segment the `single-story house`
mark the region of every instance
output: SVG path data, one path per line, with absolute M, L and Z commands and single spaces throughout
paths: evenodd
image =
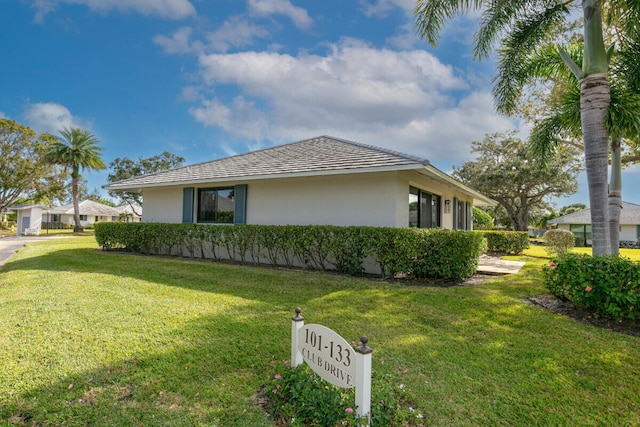
M 130 204 L 124 203 L 126 204 L 114 207 L 119 213 L 117 220 L 125 222 L 142 222 L 142 207 L 138 206 L 135 206 L 135 210 Z
M 74 208 L 72 203 L 67 205 L 56 207 L 50 207 L 39 205 L 25 205 L 9 208 L 17 212 L 17 224 L 16 235 L 35 234 L 40 234 L 41 230 L 52 229 L 69 229 L 74 227 Z M 79 201 L 80 219 L 82 227 L 90 226 L 99 221 L 105 222 L 122 220 L 132 222 L 141 222 L 141 217 L 133 212 L 129 205 L 125 205 L 115 208 L 96 202 L 89 200 Z M 140 208 L 136 211 L 141 212 Z
M 591 218 L 590 209 L 585 209 L 580 211 L 574 212 L 548 221 L 547 224 L 551 226 L 555 226 L 559 229 L 571 231 L 576 236 L 576 245 L 580 246 L 591 245 Z M 622 245 L 626 242 L 637 242 L 640 238 L 640 205 L 623 201 L 620 222 L 620 240 Z
M 495 202 L 434 167 L 428 160 L 393 151 L 328 136 L 314 138 L 239 155 L 145 175 L 105 185 L 105 189 L 141 192 L 144 200 L 143 222 L 228 224 L 373 226 L 472 229 L 472 205 L 493 206 Z

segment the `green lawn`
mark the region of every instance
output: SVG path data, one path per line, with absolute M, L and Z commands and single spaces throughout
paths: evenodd
M 479 286 L 443 288 L 407 286 L 339 276 L 130 255 L 99 250 L 91 236 L 32 243 L 10 260 L 0 272 L 0 425 L 77 426 L 272 426 L 253 397 L 272 371 L 271 363 L 289 359 L 291 322 L 294 308 L 300 305 L 307 322 L 327 325 L 350 341 L 369 335 L 374 371 L 388 374 L 407 389 L 428 426 L 520 425 L 524 426 L 579 425 L 640 425 L 640 339 L 587 326 L 523 302 L 524 297 L 543 293 L 538 271 L 545 260 L 531 258 L 520 275 L 498 278 Z
M 530 245 L 530 247 L 524 251 L 524 254 L 531 257 L 543 258 L 547 258 L 548 256 L 544 246 L 536 245 Z M 640 262 L 640 249 L 630 249 L 622 248 L 619 255 L 630 259 L 633 261 Z M 580 247 L 573 248 L 571 252 L 592 255 L 592 248 L 588 247 Z

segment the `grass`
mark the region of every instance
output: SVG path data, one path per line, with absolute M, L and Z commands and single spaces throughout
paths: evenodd
M 409 286 L 309 272 L 298 272 L 99 251 L 92 236 L 33 243 L 18 252 L 0 272 L 0 418 L 6 425 L 71 426 L 101 425 L 162 426 L 274 426 L 255 403 L 255 394 L 273 370 L 271 362 L 281 363 L 290 357 L 290 319 L 296 306 L 301 306 L 307 322 L 325 324 L 350 341 L 369 335 L 374 370 L 389 375 L 406 388 L 427 426 L 519 425 L 640 425 L 640 406 L 636 400 L 640 384 L 640 339 L 590 327 L 523 302 L 527 296 L 543 293 L 538 270 L 546 260 L 526 257 L 528 263 L 520 274 L 498 278 L 479 286 L 443 288 Z
M 530 247 L 524 251 L 524 254 L 530 257 L 543 258 L 548 258 L 548 255 L 546 251 L 544 246 L 538 245 L 530 245 Z M 633 261 L 640 262 L 640 249 L 634 249 L 620 248 L 620 256 L 626 257 Z M 592 253 L 592 248 L 588 247 L 578 247 L 572 249 L 572 252 L 577 253 L 581 253 L 589 255 L 593 254 Z

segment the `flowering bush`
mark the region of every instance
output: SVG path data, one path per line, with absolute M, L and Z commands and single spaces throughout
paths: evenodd
M 267 411 L 280 425 L 293 427 L 302 426 L 311 426 L 326 427 L 367 425 L 367 420 L 358 419 L 354 405 L 355 399 L 355 390 L 336 387 L 316 375 L 305 363 L 295 368 L 279 365 L 283 368 L 271 375 L 264 389 L 265 396 L 268 400 Z M 410 426 L 414 427 L 423 425 L 423 415 L 409 405 L 404 385 L 393 387 L 388 377 L 372 373 L 371 424 L 375 426 Z
M 638 311 L 640 303 L 640 265 L 633 262 L 629 259 L 615 256 L 601 256 L 595 257 L 570 253 L 558 260 L 554 260 L 543 268 L 544 282 L 548 290 L 555 296 L 564 301 L 570 301 L 578 305 L 592 308 L 602 314 L 616 318 L 628 318 L 635 319 L 639 316 Z

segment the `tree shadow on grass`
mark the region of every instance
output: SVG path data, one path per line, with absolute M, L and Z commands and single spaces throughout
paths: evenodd
M 360 279 L 309 271 L 278 269 L 262 266 L 235 264 L 186 258 L 142 255 L 82 248 L 56 250 L 37 256 L 23 258 L 7 263 L 0 274 L 7 274 L 16 270 L 41 270 L 53 272 L 62 272 L 85 273 L 99 275 L 107 275 L 146 281 L 159 284 L 207 292 L 222 293 L 277 305 L 285 304 L 286 310 L 292 310 L 295 306 L 342 289 L 365 289 L 368 285 Z M 296 289 L 296 293 L 279 291 L 283 284 Z
M 150 342 L 147 350 L 102 367 L 82 372 L 60 372 L 59 380 L 51 384 L 42 385 L 8 399 L 0 407 L 0 420 L 5 420 L 10 425 L 25 425 L 85 426 L 89 425 L 146 426 L 167 426 L 207 425 L 216 426 L 245 425 L 272 425 L 258 406 L 252 404 L 252 396 L 267 379 L 265 375 L 271 361 L 286 358 L 288 353 L 287 319 L 262 319 L 243 313 L 235 313 L 228 315 L 207 317 L 191 321 L 187 327 L 176 333 L 176 339 L 188 345 L 169 345 L 166 351 Z M 80 350 L 75 356 L 78 366 L 86 363 L 84 352 Z M 285 327 L 279 328 L 274 325 L 282 323 Z

